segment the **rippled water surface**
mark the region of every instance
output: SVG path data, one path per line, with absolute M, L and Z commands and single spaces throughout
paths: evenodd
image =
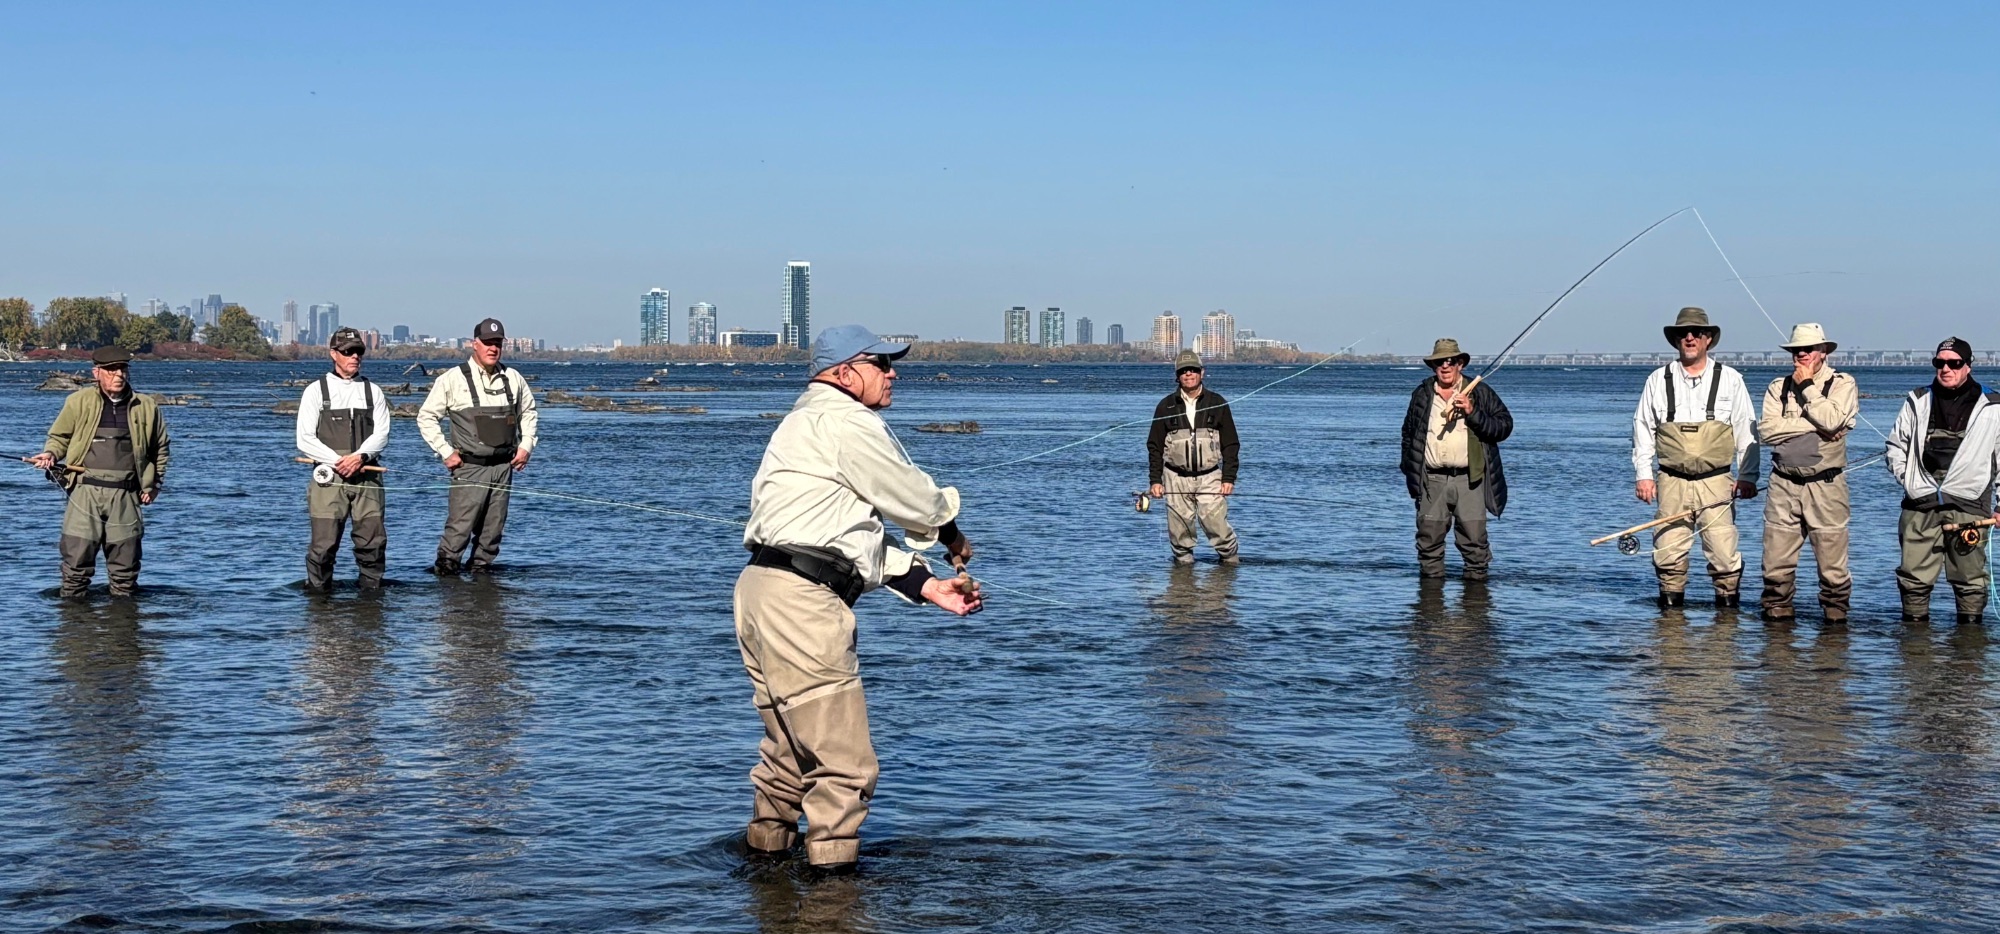
M 135 605 L 54 600 L 61 497 L 31 468 L 0 466 L 0 930 L 1514 931 L 1991 931 L 2000 912 L 2000 806 L 1993 736 L 1996 692 L 1986 629 L 1896 623 L 1894 483 L 1878 465 L 1854 476 L 1854 622 L 1823 629 L 1808 596 L 1793 627 L 1706 605 L 1656 611 L 1649 563 L 1583 542 L 1649 517 L 1630 495 L 1629 418 L 1643 371 L 1509 368 L 1494 383 L 1516 413 L 1509 514 L 1491 525 L 1496 557 L 1491 585 L 1419 585 L 1395 437 L 1416 372 L 1383 368 L 1317 369 L 1238 405 L 1245 468 L 1231 515 L 1245 542 L 1242 566 L 1167 567 L 1163 512 L 1136 514 L 1129 494 L 1144 483 L 1143 430 L 1131 428 L 1028 465 L 972 470 L 1145 416 L 1172 382 L 1163 368 L 1055 367 L 908 367 L 889 416 L 914 457 L 963 490 L 990 609 L 966 621 L 871 594 L 860 605 L 862 661 L 883 774 L 858 878 L 817 880 L 796 862 L 746 863 L 739 849 L 759 728 L 733 640 L 729 590 L 744 557 L 735 525 L 550 496 L 517 495 L 497 578 L 444 583 L 424 575 L 443 516 L 442 474 L 406 419 L 389 445 L 391 590 L 381 601 L 303 596 L 305 469 L 291 463 L 291 418 L 268 413 L 300 366 L 139 363 L 142 389 L 205 397 L 166 412 L 176 441 L 168 491 L 149 512 L 143 596 Z M 548 410 L 526 489 L 739 519 L 763 443 L 801 384 L 798 368 L 676 367 L 669 381 L 718 391 L 652 398 L 707 407 L 700 416 Z M 0 366 L 0 451 L 34 449 L 62 396 L 31 391 L 46 367 Z M 541 389 L 628 386 L 650 367 L 526 365 Z M 1866 416 L 1885 430 L 1920 372 L 1860 371 Z M 1296 370 L 1217 367 L 1210 384 L 1232 398 Z M 1753 597 L 1761 499 L 1740 512 Z M 986 426 L 978 436 L 916 434 L 915 424 L 965 418 Z

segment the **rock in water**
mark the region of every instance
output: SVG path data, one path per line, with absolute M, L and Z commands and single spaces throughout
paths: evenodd
M 916 430 L 920 432 L 933 433 L 964 434 L 977 434 L 983 430 L 977 421 L 967 420 L 958 422 L 934 422 L 918 426 Z

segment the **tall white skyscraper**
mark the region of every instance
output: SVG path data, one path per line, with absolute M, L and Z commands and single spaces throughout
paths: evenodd
M 1216 310 L 1204 316 L 1203 321 L 1201 354 L 1208 360 L 1229 360 L 1235 356 L 1236 328 L 1234 316 L 1224 310 Z
M 1065 345 L 1065 326 L 1064 313 L 1058 307 L 1048 307 L 1039 316 L 1039 344 L 1046 349 Z
M 1151 342 L 1160 353 L 1169 355 L 1176 354 L 1182 347 L 1181 321 L 1178 316 L 1169 311 L 1157 316 L 1153 322 Z
M 786 267 L 783 288 L 783 305 L 781 317 L 780 337 L 783 345 L 803 349 L 809 348 L 812 339 L 810 317 L 810 263 L 805 261 L 790 261 Z
M 641 297 L 639 344 L 643 346 L 665 345 L 671 343 L 671 305 L 670 290 L 654 287 Z
M 1003 344 L 1031 344 L 1028 309 L 1024 306 L 1013 306 L 1005 311 L 1003 319 Z
M 687 341 L 690 345 L 716 345 L 718 340 L 717 312 L 716 306 L 710 303 L 702 302 L 690 306 L 688 310 Z

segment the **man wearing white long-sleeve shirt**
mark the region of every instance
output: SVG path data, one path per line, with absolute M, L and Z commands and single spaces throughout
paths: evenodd
M 298 451 L 318 464 L 330 466 L 335 481 L 323 485 L 314 480 L 307 489 L 312 534 L 307 557 L 307 589 L 316 592 L 329 592 L 334 561 L 345 526 L 352 520 L 352 550 L 362 591 L 380 589 L 386 562 L 386 532 L 384 524 L 384 495 L 379 472 L 371 471 L 387 443 L 392 416 L 385 396 L 359 373 L 367 345 L 356 329 L 340 328 L 330 338 L 332 372 L 306 387 L 301 398 L 296 426 Z
M 851 870 L 858 860 L 859 834 L 878 775 L 859 672 L 853 604 L 864 592 L 886 586 L 910 604 L 931 603 L 963 617 L 983 606 L 976 587 L 933 576 L 922 557 L 890 544 L 883 520 L 903 528 L 906 544 L 918 551 L 940 543 L 960 567 L 972 552 L 957 523 L 959 492 L 939 485 L 910 461 L 877 412 L 891 405 L 896 361 L 910 345 L 883 341 L 858 325 L 823 330 L 813 344 L 812 381 L 773 434 L 751 488 L 751 514 L 743 541 L 752 554 L 733 591 L 738 642 L 765 732 L 751 777 L 755 804 L 745 841 L 752 851 L 783 852 L 797 844 L 799 818 L 806 819 L 805 850 L 811 865 L 835 871 Z
M 462 568 L 475 574 L 489 572 L 499 552 L 509 507 L 513 473 L 526 469 L 539 436 L 536 400 L 523 375 L 500 362 L 506 342 L 503 323 L 488 317 L 475 326 L 471 357 L 465 363 L 438 376 L 417 416 L 418 428 L 427 445 L 439 456 L 451 477 L 446 520 L 432 569 L 438 575 L 457 575 Z
M 1674 325 L 1663 328 L 1666 338 L 1678 351 L 1679 359 L 1650 373 L 1634 416 L 1633 451 L 1637 499 L 1657 504 L 1659 517 L 1690 514 L 1654 529 L 1654 558 L 1661 607 L 1684 606 L 1691 547 L 1698 532 L 1719 607 L 1739 606 L 1742 560 L 1738 549 L 1733 500 L 1753 498 L 1758 492 L 1759 458 L 1754 431 L 1757 410 L 1738 371 L 1708 358 L 1710 350 L 1719 342 L 1720 328 L 1710 324 L 1704 309 L 1682 308 Z

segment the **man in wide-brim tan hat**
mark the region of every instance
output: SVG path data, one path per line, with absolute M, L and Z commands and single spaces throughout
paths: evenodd
M 1689 514 L 1654 529 L 1654 558 L 1661 607 L 1684 606 L 1692 541 L 1698 533 L 1719 607 L 1739 606 L 1742 562 L 1737 545 L 1733 499 L 1755 497 L 1760 463 L 1754 434 L 1755 404 L 1737 370 L 1709 359 L 1709 351 L 1719 342 L 1720 328 L 1711 324 L 1703 308 L 1681 308 L 1674 324 L 1663 329 L 1667 339 L 1678 351 L 1678 359 L 1650 373 L 1634 417 L 1633 452 L 1637 499 L 1657 505 L 1657 517 Z
M 1414 389 L 1402 428 L 1401 469 L 1417 509 L 1416 546 L 1422 579 L 1445 577 L 1445 535 L 1454 529 L 1465 581 L 1486 580 L 1491 557 L 1486 524 L 1487 512 L 1499 517 L 1506 503 L 1507 491 L 1498 445 L 1512 433 L 1512 416 L 1497 394 L 1483 381 L 1467 393 L 1463 369 L 1470 359 L 1453 338 L 1441 338 L 1425 361 L 1434 373 Z
M 1847 619 L 1852 581 L 1848 566 L 1850 499 L 1847 477 L 1845 438 L 1858 417 L 1858 388 L 1852 376 L 1835 370 L 1826 360 L 1837 347 L 1817 322 L 1794 325 L 1790 339 L 1780 345 L 1793 356 L 1794 372 L 1773 380 L 1767 388 L 1756 433 L 1773 458 L 1765 510 L 1762 615 L 1767 622 L 1792 619 L 1798 558 L 1806 541 L 1810 540 L 1818 567 L 1819 599 L 1826 623 L 1841 623 Z

